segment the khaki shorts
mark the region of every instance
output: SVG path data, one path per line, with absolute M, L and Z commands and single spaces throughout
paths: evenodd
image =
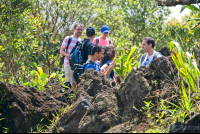
M 70 82 L 71 84 L 71 70 L 70 66 L 64 66 L 65 76 L 65 82 Z

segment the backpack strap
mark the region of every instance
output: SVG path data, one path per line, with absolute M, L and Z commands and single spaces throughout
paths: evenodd
M 70 44 L 72 40 L 72 36 L 69 36 L 68 43 L 66 48 L 66 52 L 67 51 Z
M 147 54 L 148 53 L 146 53 L 142 55 L 141 60 L 141 64 L 142 64 Z
M 111 44 L 111 40 L 109 38 L 108 41 L 109 39 L 109 44 Z
M 99 37 L 97 37 L 96 40 L 96 46 L 99 42 Z
M 94 66 L 96 65 L 92 62 L 90 61 L 85 63 L 84 62 L 83 68 L 83 72 L 85 70 L 85 66 L 89 64 L 92 64 Z
M 96 40 L 96 44 L 100 43 L 99 42 L 99 37 L 97 37 Z M 109 43 L 110 45 L 111 43 L 111 41 L 108 37 Z

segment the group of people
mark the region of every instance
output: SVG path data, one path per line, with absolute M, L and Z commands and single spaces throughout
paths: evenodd
M 86 28 L 86 38 L 82 39 L 79 37 L 81 36 L 83 31 L 83 27 L 80 23 L 76 24 L 75 25 L 73 29 L 74 33 L 72 36 L 66 36 L 61 46 L 60 52 L 64 57 L 65 55 L 64 61 L 65 81 L 65 85 L 70 88 L 72 87 L 76 88 L 76 83 L 73 77 L 73 72 L 70 67 L 69 64 L 69 56 L 72 49 L 75 45 L 76 45 L 77 41 L 82 41 L 83 45 L 83 63 L 89 63 L 84 67 L 84 71 L 88 69 L 88 68 L 92 68 L 97 71 L 101 74 L 103 74 L 107 77 L 114 80 L 115 81 L 117 85 L 121 82 L 120 78 L 115 73 L 113 70 L 114 66 L 115 68 L 115 63 L 116 49 L 113 44 L 111 40 L 108 37 L 110 31 L 109 27 L 105 25 L 101 27 L 101 36 L 96 38 L 95 39 L 96 33 L 95 28 L 90 26 Z M 154 48 L 155 44 L 155 40 L 151 37 L 147 37 L 143 39 L 142 43 L 142 47 L 145 53 L 140 59 L 139 67 L 144 66 L 148 66 L 153 59 L 163 56 L 160 53 L 155 51 Z

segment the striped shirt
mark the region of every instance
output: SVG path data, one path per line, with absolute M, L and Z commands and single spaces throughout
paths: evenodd
M 72 38 L 71 43 L 70 43 L 68 48 L 66 52 L 66 50 L 64 51 L 68 54 L 70 54 L 71 51 L 74 46 L 76 45 L 77 41 L 78 41 L 82 40 L 80 38 L 78 39 L 72 36 Z M 69 38 L 69 36 L 66 36 L 61 46 L 62 48 L 66 49 L 67 47 L 68 42 Z M 69 66 L 69 59 L 70 58 L 66 57 L 64 59 L 64 66 Z

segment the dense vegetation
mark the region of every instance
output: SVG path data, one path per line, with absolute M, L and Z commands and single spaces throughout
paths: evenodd
M 148 36 L 155 37 L 157 45 L 155 49 L 157 50 L 163 46 L 167 45 L 176 52 L 176 58 L 173 54 L 172 57 L 180 73 L 181 78 L 179 83 L 176 83 L 182 94 L 181 108 L 176 106 L 177 112 L 173 114 L 174 121 L 177 119 L 183 121 L 186 116 L 192 111 L 196 111 L 195 107 L 190 102 L 190 96 L 189 92 L 199 93 L 199 74 L 198 65 L 194 64 L 195 58 L 194 54 L 199 45 L 200 29 L 198 25 L 200 14 L 199 6 L 183 6 L 181 10 L 182 12 L 186 7 L 192 10 L 189 16 L 185 16 L 182 22 L 173 19 L 166 23 L 164 23 L 170 12 L 168 8 L 164 7 L 158 7 L 156 1 L 148 0 L 89 0 L 53 0 L 49 1 L 45 0 L 41 1 L 37 0 L 2 0 L 0 7 L 0 69 L 0 81 L 9 83 L 22 85 L 28 87 L 35 87 L 42 91 L 45 90 L 44 86 L 51 77 L 58 76 L 61 84 L 64 82 L 63 64 L 61 64 L 59 50 L 64 37 L 73 33 L 72 28 L 75 22 L 83 23 L 85 28 L 89 26 L 95 26 L 98 37 L 100 34 L 100 29 L 102 25 L 109 25 L 111 32 L 109 36 L 113 41 L 117 49 L 117 57 L 115 71 L 123 80 L 130 71 L 138 66 L 138 62 L 140 57 L 143 53 L 141 46 L 142 38 Z M 183 79 L 189 83 L 189 87 L 181 86 Z M 85 39 L 85 30 L 81 37 Z M 169 41 L 176 41 L 174 43 Z

